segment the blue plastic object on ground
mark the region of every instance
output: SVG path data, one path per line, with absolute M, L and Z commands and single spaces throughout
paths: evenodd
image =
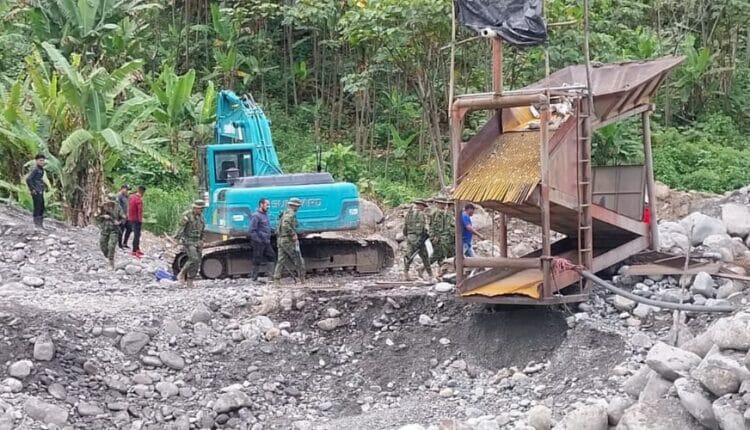
M 165 269 L 161 268 L 159 268 L 154 272 L 155 278 L 156 276 L 157 281 L 162 281 L 160 280 L 166 279 L 174 281 L 176 280 L 176 276 L 170 272 Z

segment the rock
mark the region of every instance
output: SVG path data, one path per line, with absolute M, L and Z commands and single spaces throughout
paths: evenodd
M 76 408 L 77 411 L 80 416 L 95 416 L 99 415 L 104 414 L 104 410 L 98 405 L 94 403 L 80 402 Z
M 170 351 L 163 351 L 159 353 L 159 358 L 163 364 L 167 365 L 166 366 L 176 370 L 182 370 L 185 366 L 185 360 L 181 356 L 174 352 Z
M 199 305 L 191 314 L 191 322 L 195 324 L 199 322 L 205 323 L 209 323 L 212 317 L 212 313 L 207 307 L 203 305 Z
M 719 426 L 722 430 L 745 430 L 744 417 L 740 411 L 725 398 L 715 400 L 712 406 L 714 414 L 718 422 Z
M 637 303 L 634 301 L 625 297 L 618 295 L 614 295 L 613 306 L 618 310 L 622 312 L 628 312 L 632 310 L 636 307 Z
M 634 398 L 638 398 L 641 393 L 647 384 L 652 374 L 655 374 L 648 365 L 644 365 L 624 382 L 622 387 L 624 392 Z
M 700 357 L 704 357 L 708 352 L 714 344 L 712 339 L 713 335 L 710 331 L 705 331 L 679 347 L 681 348 L 694 353 Z
M 713 234 L 726 234 L 726 229 L 723 223 L 720 221 L 698 212 L 694 212 L 681 220 L 680 223 L 687 233 L 692 245 L 695 246 L 699 245 L 709 236 Z
M 422 426 L 418 424 L 409 424 L 398 428 L 398 430 L 424 430 L 426 429 Z
M 742 237 L 746 237 L 750 232 L 750 210 L 747 205 L 731 203 L 722 205 L 722 220 L 727 231 L 730 235 Z
M 646 358 L 646 364 L 665 379 L 672 381 L 689 373 L 690 369 L 698 365 L 701 361 L 700 357 L 691 352 L 670 346 L 662 342 L 658 342 L 649 352 Z
M 638 332 L 631 337 L 629 342 L 634 348 L 641 349 L 647 349 L 653 347 L 653 341 L 646 335 L 644 333 Z
M 23 379 L 29 376 L 33 368 L 33 363 L 29 360 L 21 360 L 16 362 L 15 362 L 8 367 L 8 374 L 12 377 L 18 379 Z
M 708 395 L 695 380 L 687 378 L 678 378 L 674 383 L 678 396 L 683 407 L 699 422 L 705 427 L 714 430 L 718 430 L 718 423 L 715 417 L 712 407 L 712 403 Z
M 519 258 L 527 255 L 534 252 L 536 250 L 532 246 L 525 242 L 520 242 L 513 246 L 510 251 L 512 256 Z
M 626 409 L 627 409 L 633 405 L 635 401 L 631 397 L 625 396 L 617 396 L 609 401 L 607 409 L 608 421 L 611 426 L 616 426 L 621 419 Z
M 51 338 L 48 333 L 44 332 L 38 336 L 35 341 L 33 355 L 35 360 L 42 361 L 50 361 L 54 358 L 55 352 L 55 346 Z
M 180 326 L 175 320 L 169 319 L 164 322 L 163 327 L 166 334 L 170 336 L 181 336 L 184 332 Z
M 750 379 L 750 372 L 745 368 L 741 366 L 734 360 L 719 353 L 715 347 L 713 351 L 717 352 L 709 352 L 700 364 L 691 372 L 691 376 L 698 380 L 702 386 L 714 395 L 720 397 L 726 394 L 737 392 L 743 379 Z
M 250 407 L 252 403 L 250 398 L 242 391 L 231 391 L 221 395 L 216 401 L 213 406 L 214 413 L 225 413 L 245 407 Z
M 125 354 L 132 355 L 137 355 L 145 345 L 149 342 L 150 338 L 147 334 L 140 332 L 135 331 L 127 333 L 123 336 L 120 342 L 120 348 Z
M 26 414 L 33 419 L 46 424 L 54 424 L 58 426 L 62 426 L 66 424 L 68 419 L 68 411 L 62 407 L 42 401 L 34 397 L 30 397 L 25 401 L 23 408 Z
M 626 410 L 615 430 L 700 430 L 704 428 L 681 406 L 679 398 L 671 397 L 660 398 L 649 402 L 639 402 Z
M 36 288 L 42 287 L 45 283 L 44 279 L 38 277 L 30 276 L 26 276 L 22 278 L 22 283 L 25 285 Z
M 126 274 L 133 276 L 139 274 L 143 271 L 142 270 L 141 266 L 133 264 L 129 264 L 125 266 L 125 270 Z
M 736 293 L 742 292 L 744 289 L 744 285 L 739 282 L 736 282 L 732 280 L 726 280 L 718 289 L 716 295 L 716 299 L 726 299 Z
M 292 429 L 297 430 L 312 430 L 313 428 L 312 424 L 310 421 L 306 420 L 300 420 L 292 423 Z
M 658 300 L 674 303 L 689 303 L 692 297 L 688 290 L 684 291 L 679 288 L 669 288 L 662 291 L 658 295 Z
M 337 317 L 341 315 L 341 312 L 334 308 L 328 308 L 327 307 L 326 312 L 327 317 L 332 318 L 333 318 Z
M 669 391 L 673 384 L 670 381 L 663 378 L 655 372 L 651 373 L 645 386 L 638 397 L 638 401 L 641 403 L 645 403 L 652 402 L 664 397 Z
M 632 310 L 633 315 L 641 319 L 645 319 L 649 317 L 657 308 L 652 306 L 640 303 Z
M 605 405 L 597 404 L 593 404 L 580 407 L 567 414 L 554 428 L 556 430 L 608 430 L 608 417 Z
M 708 273 L 704 272 L 699 272 L 695 277 L 690 288 L 691 294 L 699 294 L 707 298 L 711 298 L 715 296 L 715 282 L 712 277 Z
M 0 384 L 0 393 L 5 389 L 12 393 L 20 393 L 23 389 L 23 383 L 19 380 L 13 377 L 9 377 L 2 381 L 2 384 Z
M 58 400 L 62 400 L 66 399 L 67 395 L 67 391 L 64 386 L 59 383 L 52 383 L 48 388 L 48 393 L 54 398 Z
M 725 234 L 712 234 L 705 238 L 702 244 L 709 252 L 717 253 L 721 255 L 723 260 L 731 263 L 736 255 L 741 255 L 742 251 L 748 249 L 744 246 L 744 242 L 739 248 L 737 245 L 729 235 Z
M 454 288 L 453 284 L 451 284 L 447 282 L 438 282 L 434 287 L 435 291 L 437 292 L 444 293 L 451 292 Z
M 179 394 L 179 389 L 176 384 L 171 382 L 163 381 L 162 382 L 158 382 L 155 386 L 156 391 L 160 393 L 165 400 L 170 397 L 175 396 Z
M 528 424 L 536 430 L 549 430 L 552 425 L 552 411 L 547 407 L 543 405 L 539 405 L 532 407 L 529 411 L 527 420 Z
M 481 421 L 476 425 L 475 429 L 478 430 L 498 430 L 500 429 L 499 425 L 495 420 L 491 419 L 485 419 Z M 535 430 L 532 426 L 530 430 Z
M 359 201 L 359 219 L 361 227 L 374 227 L 379 224 L 385 219 L 383 211 L 374 203 L 360 198 Z
M 433 324 L 433 319 L 428 316 L 424 314 L 421 314 L 419 317 L 419 324 L 425 326 L 429 326 Z
M 265 315 L 260 315 L 251 319 L 249 323 L 241 326 L 240 330 L 246 340 L 255 342 L 265 337 L 269 330 L 271 330 L 274 326 L 273 321 Z
M 164 363 L 156 356 L 146 355 L 141 357 L 141 361 L 145 366 L 154 367 L 160 367 L 164 365 Z
M 324 331 L 332 331 L 338 328 L 341 324 L 341 320 L 338 318 L 327 318 L 318 322 L 317 325 L 318 328 Z

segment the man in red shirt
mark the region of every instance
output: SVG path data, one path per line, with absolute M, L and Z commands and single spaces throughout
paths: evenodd
M 132 255 L 140 258 L 143 254 L 140 250 L 140 243 L 141 229 L 143 218 L 143 203 L 142 198 L 146 190 L 144 186 L 141 185 L 137 187 L 137 192 L 132 194 L 128 198 L 127 223 L 127 228 L 124 239 L 124 243 L 127 243 L 131 232 L 133 233 Z

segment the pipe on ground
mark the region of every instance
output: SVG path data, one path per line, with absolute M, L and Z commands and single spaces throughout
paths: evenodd
M 606 289 L 613 293 L 627 298 L 636 302 L 661 308 L 694 312 L 725 313 L 730 313 L 738 309 L 731 306 L 706 306 L 674 303 L 655 300 L 642 297 L 620 288 L 616 287 L 608 282 L 600 278 L 591 272 L 582 270 L 577 270 L 581 276 Z

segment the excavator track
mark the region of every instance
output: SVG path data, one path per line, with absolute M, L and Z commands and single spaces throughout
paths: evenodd
M 300 247 L 307 273 L 342 270 L 362 274 L 378 273 L 393 265 L 395 252 L 392 246 L 385 240 L 312 237 L 300 238 Z M 251 257 L 252 253 L 250 240 L 242 238 L 236 238 L 204 245 L 200 274 L 205 279 L 248 276 L 252 271 Z M 183 250 L 178 250 L 172 261 L 172 271 L 177 275 L 185 262 L 186 256 Z M 273 264 L 269 263 L 259 272 L 268 274 L 272 270 Z M 273 245 L 276 250 L 275 240 Z

